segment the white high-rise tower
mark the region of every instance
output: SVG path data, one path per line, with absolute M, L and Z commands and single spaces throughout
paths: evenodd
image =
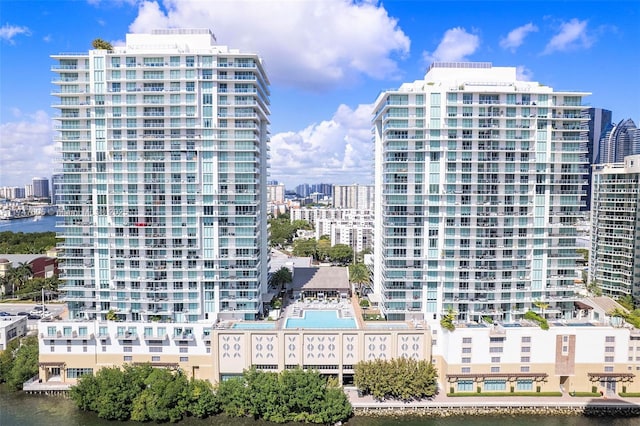
M 374 110 L 376 203 L 374 286 L 384 314 L 391 319 L 420 317 L 433 321 L 452 308 L 459 320 L 478 321 L 486 317 L 506 321 L 518 320 L 530 308 L 549 318 L 569 317 L 573 314 L 577 280 L 575 226 L 579 214 L 586 166 L 588 118 L 582 99 L 587 93 L 559 92 L 538 83 L 517 80 L 516 68 L 494 67 L 489 63 L 435 63 L 429 69 L 424 79 L 402 85 L 399 89 L 382 93 L 377 99 Z
M 269 82 L 259 56 L 219 46 L 209 30 L 155 30 L 150 34 L 127 34 L 125 46 L 79 54 L 53 54 L 58 114 L 62 183 L 56 195 L 63 227 L 62 288 L 72 318 L 105 319 L 109 313 L 127 321 L 154 320 L 183 322 L 231 318 L 252 320 L 262 312 L 267 280 L 266 172 L 269 113 Z

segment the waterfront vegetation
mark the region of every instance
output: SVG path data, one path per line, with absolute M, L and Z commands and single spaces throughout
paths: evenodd
M 5 350 L 0 352 L 0 383 L 6 382 L 9 388 L 13 390 L 20 390 L 25 382 L 38 374 L 38 361 L 39 349 L 37 335 L 15 339 L 9 342 Z
M 428 360 L 418 360 L 407 358 L 395 358 L 397 359 L 385 360 L 379 359 L 371 361 L 361 361 L 354 366 L 354 380 L 359 392 L 364 395 L 369 394 L 379 400 L 392 398 L 407 401 L 433 397 L 437 390 L 437 371 Z
M 56 232 L 50 232 L 30 233 L 3 231 L 5 232 L 0 232 L 0 253 L 9 254 L 39 254 L 44 253 L 49 249 L 54 248 L 59 240 L 56 239 Z
M 224 381 L 213 387 L 205 380 L 189 379 L 179 370 L 173 371 L 162 368 L 154 368 L 148 365 L 142 365 L 106 368 L 99 370 L 95 376 L 89 375 L 80 378 L 77 385 L 71 388 L 70 396 L 80 409 L 96 412 L 99 417 L 110 420 L 123 420 L 165 422 L 176 422 L 187 416 L 203 418 L 221 413 L 230 417 L 251 417 L 279 423 L 292 421 L 309 423 L 332 424 L 348 419 L 353 413 L 347 397 L 334 379 L 327 380 L 315 371 L 304 371 L 299 368 L 278 373 L 259 371 L 255 369 L 247 370 L 240 376 Z

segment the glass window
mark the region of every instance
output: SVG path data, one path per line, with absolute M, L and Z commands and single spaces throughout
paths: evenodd
M 460 392 L 468 392 L 473 391 L 473 380 L 458 380 L 457 385 L 457 390 Z
M 516 386 L 516 390 L 521 391 L 529 391 L 533 390 L 533 380 L 519 379 L 517 382 Z
M 484 390 L 487 391 L 502 391 L 506 390 L 506 381 L 504 380 L 485 380 L 484 383 Z

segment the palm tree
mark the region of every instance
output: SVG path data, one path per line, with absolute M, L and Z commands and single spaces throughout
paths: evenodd
M 28 276 L 30 276 L 31 267 L 29 264 L 21 263 L 19 267 L 15 268 L 11 266 L 6 270 L 4 278 L 8 285 L 11 285 L 11 294 L 14 294 L 20 290 L 26 282 Z
M 362 263 L 357 263 L 349 266 L 349 281 L 357 285 L 356 289 L 357 295 L 362 295 L 362 291 L 364 284 L 368 284 L 370 281 L 370 273 L 367 267 Z
M 533 304 L 540 309 L 541 309 L 541 315 L 543 319 L 544 317 L 544 312 L 550 305 L 549 303 L 542 301 L 534 301 Z
M 274 273 L 273 273 L 269 279 L 269 286 L 273 288 L 279 288 L 283 291 L 286 284 L 292 282 L 292 276 L 291 272 L 287 267 L 283 266 Z

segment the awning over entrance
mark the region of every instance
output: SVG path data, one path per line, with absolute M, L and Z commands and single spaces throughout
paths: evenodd
M 39 367 L 59 367 L 64 368 L 66 364 L 65 362 L 39 362 Z
M 588 373 L 589 381 L 596 382 L 604 380 L 616 379 L 618 381 L 628 382 L 632 381 L 635 376 L 633 373 L 623 373 L 605 372 L 600 373 Z
M 149 365 L 153 367 L 167 368 L 171 369 L 175 369 L 179 368 L 179 363 L 161 362 L 134 362 L 133 365 Z
M 548 373 L 461 373 L 457 374 L 449 374 L 446 376 L 448 382 L 454 382 L 460 379 L 472 379 L 475 381 L 482 381 L 486 379 L 504 379 L 508 381 L 511 381 L 519 379 L 530 379 L 536 381 L 540 381 L 544 380 L 548 377 Z

